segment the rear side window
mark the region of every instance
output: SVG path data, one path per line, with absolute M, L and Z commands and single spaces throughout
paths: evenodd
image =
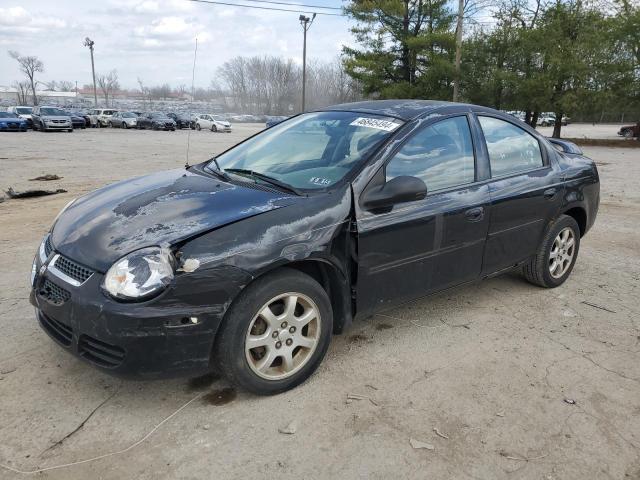
M 543 166 L 543 160 L 539 143 L 535 138 L 524 130 L 508 122 L 491 117 L 479 116 L 479 120 L 486 141 L 490 162 L 492 177 L 501 176 L 529 170 Z
M 407 141 L 386 166 L 386 181 L 399 176 L 413 176 L 422 179 L 427 186 L 428 191 L 440 190 L 474 182 L 475 178 L 475 162 L 471 137 L 468 122 L 465 116 L 443 120 L 423 129 Z

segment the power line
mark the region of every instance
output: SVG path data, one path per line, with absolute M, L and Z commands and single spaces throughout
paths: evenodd
M 317 8 L 342 11 L 342 7 L 324 6 L 318 5 L 298 4 L 286 2 L 273 1 L 269 0 L 241 0 L 247 2 L 261 3 L 281 5 L 287 5 L 291 7 L 296 7 Z
M 271 7 L 252 5 L 247 5 L 231 3 L 221 1 L 217 0 L 187 0 L 196 3 L 201 3 L 221 5 L 254 9 L 277 11 L 289 12 L 298 13 L 304 12 L 306 10 L 295 10 L 279 8 L 275 7 Z M 317 15 L 332 16 L 338 16 L 343 17 L 346 15 L 335 13 L 321 12 L 317 12 Z M 299 5 L 302 7 L 308 7 L 310 6 L 304 5 Z

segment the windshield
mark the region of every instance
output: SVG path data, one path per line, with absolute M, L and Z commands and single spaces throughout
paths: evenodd
M 168 118 L 165 114 L 159 113 L 154 113 L 150 116 L 153 118 Z
M 68 116 L 68 114 L 60 109 L 48 107 L 44 107 L 40 109 L 40 114 L 42 115 L 63 116 Z
M 133 113 L 129 112 L 126 112 L 121 114 L 121 116 L 124 118 L 136 118 L 136 115 Z
M 18 114 L 31 114 L 32 112 L 32 108 L 30 107 L 19 107 L 15 109 Z
M 300 115 L 264 131 L 216 158 L 221 169 L 244 169 L 267 175 L 296 188 L 303 189 L 316 189 L 329 187 L 341 180 L 346 174 L 401 125 L 400 121 L 393 118 L 354 112 L 317 112 Z M 214 161 L 207 165 L 212 170 L 217 169 Z

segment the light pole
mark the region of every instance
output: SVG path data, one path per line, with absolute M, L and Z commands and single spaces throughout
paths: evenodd
M 97 107 L 97 94 L 95 74 L 94 61 L 94 46 L 95 42 L 88 37 L 85 38 L 84 46 L 89 47 L 91 55 L 92 74 L 93 78 L 94 101 L 94 106 Z
M 303 59 L 302 82 L 302 112 L 306 111 L 305 110 L 306 96 L 306 42 L 307 32 L 316 17 L 316 13 L 313 13 L 312 17 L 310 18 L 303 15 L 299 16 L 300 23 L 303 28 Z

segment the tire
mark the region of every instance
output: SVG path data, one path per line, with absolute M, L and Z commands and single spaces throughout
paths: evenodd
M 211 129 L 212 132 L 217 132 L 217 128 L 215 124 L 212 124 Z
M 554 288 L 564 283 L 571 273 L 578 256 L 580 243 L 580 230 L 578 224 L 571 216 L 561 215 L 548 229 L 541 243 L 535 256 L 530 259 L 523 267 L 523 274 L 530 283 L 546 288 Z M 556 260 L 555 274 L 552 274 L 553 263 L 552 254 L 557 251 L 564 252 L 560 257 L 560 266 Z M 573 240 L 572 246 L 559 247 L 557 243 L 568 230 L 569 239 L 565 242 L 569 244 Z
M 318 367 L 325 355 L 331 339 L 333 322 L 331 304 L 327 294 L 320 284 L 307 275 L 295 270 L 285 268 L 260 278 L 246 288 L 233 303 L 228 311 L 217 335 L 213 352 L 213 365 L 233 384 L 257 395 L 271 395 L 289 390 L 304 382 Z M 283 300 L 297 298 L 293 312 L 300 312 L 293 316 L 285 316 Z M 258 346 L 245 350 L 251 332 L 261 342 L 265 342 L 266 347 Z M 296 328 L 297 319 L 302 318 L 307 312 L 313 317 L 308 324 Z M 269 325 L 259 313 L 269 309 L 273 323 Z M 273 355 L 265 368 L 259 369 L 260 361 L 264 361 L 266 355 Z M 290 353 L 290 367 L 285 366 L 285 357 L 277 353 Z M 308 346 L 297 345 L 298 341 L 303 342 Z M 276 311 L 268 307 L 275 306 Z
M 200 132 L 201 128 L 200 124 L 196 123 L 195 128 L 198 132 L 199 130 Z
M 623 131 L 623 137 L 626 138 L 632 138 L 633 136 L 633 131 L 630 129 L 628 129 Z
M 72 129 L 69 129 L 68 131 L 69 133 L 73 133 L 74 131 L 73 127 Z

